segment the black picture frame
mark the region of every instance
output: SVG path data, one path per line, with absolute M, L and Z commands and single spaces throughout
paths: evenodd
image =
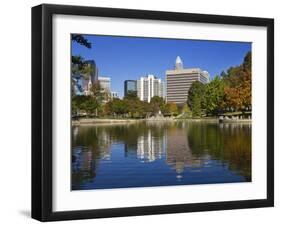
M 123 9 L 57 5 L 43 4 L 32 8 L 32 218 L 42 221 L 71 220 L 75 219 L 98 218 L 129 216 L 202 211 L 221 210 L 264 207 L 269 207 L 274 206 L 274 19 L 230 16 L 194 14 L 171 12 L 151 11 Z M 52 90 L 52 20 L 54 14 L 104 17 L 174 21 L 220 24 L 227 25 L 242 25 L 267 27 L 267 198 L 265 199 L 217 202 L 186 204 L 175 204 L 155 206 L 150 206 L 123 208 L 97 209 L 93 210 L 78 210 L 58 212 L 53 212 L 52 207 L 53 198 L 52 189 L 53 184 L 52 179 L 52 99 L 53 97 Z

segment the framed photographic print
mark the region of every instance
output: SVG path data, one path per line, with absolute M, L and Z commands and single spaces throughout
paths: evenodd
M 42 4 L 32 8 L 32 217 L 41 221 L 48 221 L 142 215 L 245 208 L 268 207 L 274 205 L 274 25 L 273 19 L 120 9 Z

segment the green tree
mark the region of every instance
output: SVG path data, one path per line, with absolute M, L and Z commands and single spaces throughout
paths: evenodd
M 251 51 L 249 51 L 244 58 L 243 65 L 244 69 L 251 70 L 252 64 L 252 56 Z
M 84 69 L 85 65 L 83 57 L 79 56 L 72 55 L 71 60 L 71 86 L 72 96 L 74 96 L 76 95 L 75 90 L 75 86 L 78 87 L 78 82 L 77 78 L 74 77 L 77 75 L 82 74 L 82 72 Z M 73 42 L 79 43 L 81 45 L 85 46 L 85 47 L 90 49 L 92 47 L 90 42 L 82 35 L 74 34 L 72 34 L 71 38 Z
M 109 104 L 109 109 L 112 114 L 119 115 L 123 115 L 128 112 L 127 111 L 128 107 L 126 105 L 125 101 L 122 100 L 117 98 L 114 98 Z
M 76 95 L 75 91 L 75 87 L 78 87 L 81 91 L 81 87 L 79 87 L 77 78 L 76 76 L 80 76 L 82 70 L 84 65 L 83 62 L 83 58 L 80 56 L 72 56 L 71 73 L 71 94 L 72 96 Z
M 224 99 L 224 83 L 222 79 L 218 76 L 216 76 L 210 83 L 205 85 L 205 97 L 206 109 L 206 113 L 210 115 L 216 115 L 220 112 L 222 103 Z
M 192 115 L 195 117 L 202 117 L 203 113 L 202 106 L 202 101 L 200 96 L 199 95 L 195 95 L 193 99 L 192 110 Z
M 90 49 L 92 46 L 92 44 L 82 35 L 76 34 L 72 34 L 72 38 L 71 36 L 73 42 L 76 42 L 80 44 L 81 45 L 85 46 L 85 47 Z
M 90 79 L 92 74 L 93 74 L 94 70 L 92 65 L 90 64 L 86 64 L 81 71 L 84 78 L 86 79 Z
M 96 99 L 94 97 L 81 95 L 77 95 L 72 97 L 72 114 L 78 114 L 82 112 L 84 112 L 88 114 L 93 114 L 96 110 L 98 108 L 98 104 Z
M 192 116 L 192 113 L 190 108 L 186 103 L 182 108 L 181 112 L 183 115 L 183 116 L 188 118 Z
M 137 99 L 138 98 L 137 93 L 136 91 L 129 90 L 124 98 L 127 99 Z
M 206 114 L 205 113 L 206 102 L 205 93 L 205 87 L 201 82 L 197 81 L 193 82 L 188 92 L 188 98 L 187 103 L 191 110 L 194 117 L 201 117 Z
M 162 112 L 165 104 L 165 100 L 161 97 L 157 96 L 153 96 L 150 101 L 151 109 L 153 114 L 157 114 L 156 115 L 160 113 L 158 112 Z
M 227 76 L 228 75 L 224 72 L 226 71 L 222 71 L 220 75 L 221 78 L 223 78 Z
M 164 107 L 164 115 L 167 115 L 174 116 L 178 115 L 179 111 L 178 113 L 178 108 L 176 104 L 172 102 L 173 103 L 169 102 L 171 103 L 166 103 Z
M 72 56 L 71 61 L 72 61 L 72 65 L 76 65 L 78 66 L 77 69 L 82 70 L 84 65 L 84 58 L 82 56 L 78 55 L 79 56 Z
M 89 115 L 91 115 L 96 112 L 96 111 L 98 107 L 99 106 L 97 101 L 94 97 L 88 96 L 86 97 L 88 97 L 87 100 L 82 103 L 82 105 L 81 105 L 83 110 L 85 110 L 85 112 Z

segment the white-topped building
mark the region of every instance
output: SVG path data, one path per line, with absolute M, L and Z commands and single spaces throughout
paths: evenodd
M 138 80 L 137 81 L 137 94 L 140 99 L 140 100 L 150 102 L 151 98 L 155 96 L 157 96 L 165 98 L 165 86 L 164 82 L 160 79 L 151 74 L 147 75 L 149 76 L 142 77 Z
M 178 55 L 175 62 L 175 70 L 182 70 L 183 68 L 183 63 L 180 57 Z
M 188 92 L 193 82 L 198 81 L 204 84 L 209 83 L 210 79 L 209 73 L 206 71 L 204 71 L 199 68 L 184 68 L 183 63 L 180 57 L 178 55 L 175 62 L 175 65 L 174 70 L 167 70 L 166 73 L 166 81 L 167 85 L 166 92 L 166 98 L 167 102 L 172 102 L 177 104 L 178 105 L 182 105 L 186 103 L 188 96 Z

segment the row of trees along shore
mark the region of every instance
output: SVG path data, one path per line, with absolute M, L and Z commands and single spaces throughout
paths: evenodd
M 193 83 L 189 90 L 187 103 L 182 106 L 178 106 L 174 103 L 166 103 L 162 97 L 156 96 L 152 97 L 150 103 L 140 100 L 134 91 L 122 99 L 116 98 L 110 98 L 110 94 L 105 91 L 107 90 L 102 90 L 98 82 L 92 86 L 90 91 L 91 95 L 77 95 L 74 88 L 75 86 L 79 86 L 73 75 L 78 74 L 82 75 L 86 80 L 89 79 L 93 69 L 91 65 L 86 63 L 81 56 L 72 56 L 72 116 L 83 115 L 88 117 L 125 118 L 143 118 L 152 116 L 160 113 L 165 116 L 179 116 L 188 118 L 193 117 L 204 117 L 208 116 L 215 117 L 222 114 L 240 111 L 242 114 L 251 111 L 251 52 L 247 52 L 243 62 L 240 66 L 230 67 L 226 72 L 222 71 L 221 75 L 217 75 L 209 84 L 203 84 L 197 81 Z M 72 35 L 72 41 L 79 43 L 87 48 L 91 48 L 91 43 L 81 35 Z
M 252 106 L 251 103 L 251 94 L 252 76 L 251 67 L 252 63 L 251 56 L 251 52 L 248 52 L 244 58 L 243 62 L 240 66 L 231 67 L 225 72 L 223 71 L 220 76 L 216 76 L 211 82 L 207 84 L 203 84 L 199 82 L 194 82 L 189 90 L 188 95 L 188 99 L 187 103 L 191 110 L 193 117 L 216 116 L 229 113 L 231 116 L 231 113 L 235 112 L 242 115 L 247 113 L 248 115 L 251 111 Z
M 156 96 L 152 97 L 150 103 L 141 100 L 135 95 L 128 95 L 122 99 L 114 98 L 109 101 L 105 103 L 99 100 L 94 96 L 88 96 L 76 95 L 72 97 L 72 113 L 81 112 L 85 113 L 85 115 L 94 117 L 119 118 L 145 118 L 157 115 L 161 112 L 165 116 L 177 116 L 179 113 L 179 109 L 175 103 L 165 103 L 165 101 L 162 97 Z

